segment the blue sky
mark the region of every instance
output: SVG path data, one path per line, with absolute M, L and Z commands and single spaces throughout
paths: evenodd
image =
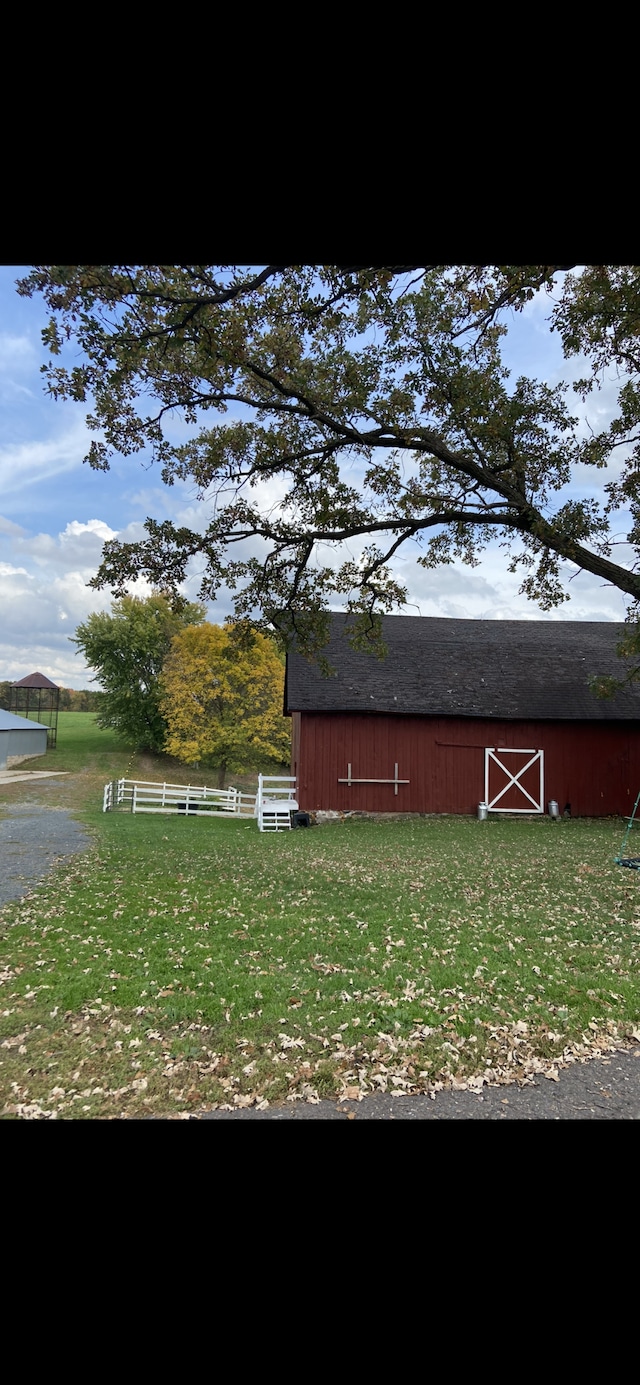
M 91 438 L 82 405 L 51 401 L 44 392 L 40 367 L 46 357 L 39 336 L 47 315 L 42 300 L 19 298 L 14 283 L 29 267 L 0 266 L 0 679 L 16 679 L 38 669 L 65 687 L 90 687 L 92 675 L 68 638 L 91 611 L 110 607 L 110 593 L 94 591 L 86 585 L 98 567 L 103 541 L 115 535 L 125 539 L 139 538 L 147 514 L 201 527 L 203 514 L 184 485 L 165 490 L 157 473 L 146 469 L 139 458 L 115 459 L 109 473 L 95 473 L 81 463 Z M 415 551 L 399 560 L 395 568 L 409 590 L 409 613 L 490 619 L 540 619 L 540 609 L 518 594 L 519 579 L 506 573 L 504 557 L 494 545 L 475 570 L 457 564 L 437 572 L 426 572 L 415 565 Z M 542 295 L 521 315 L 514 316 L 508 339 L 507 361 L 514 374 L 527 373 L 554 385 L 560 378 L 578 378 L 580 362 L 564 362 L 558 340 L 547 331 L 548 301 Z M 573 574 L 568 568 L 565 581 L 572 599 L 546 617 L 554 619 L 623 620 L 626 607 L 624 596 L 585 573 Z M 602 424 L 614 408 L 616 385 L 611 380 L 589 404 L 591 421 Z M 590 472 L 583 477 L 585 492 L 598 494 L 607 477 L 601 472 Z M 224 592 L 208 618 L 221 622 L 231 609 Z M 614 550 L 618 561 L 631 560 L 625 548 Z M 195 597 L 195 577 L 188 593 Z

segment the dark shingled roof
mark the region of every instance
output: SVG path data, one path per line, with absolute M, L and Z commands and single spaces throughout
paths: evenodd
M 58 686 L 40 672 L 36 672 L 13 683 L 12 686 L 16 687 L 39 688 L 47 688 L 57 690 Z
M 624 676 L 629 666 L 617 658 L 616 647 L 629 627 L 619 623 L 550 621 L 493 621 L 394 616 L 383 617 L 383 633 L 389 652 L 386 660 L 352 650 L 345 635 L 346 615 L 332 615 L 332 635 L 325 653 L 336 673 L 328 679 L 294 650 L 287 657 L 284 712 L 368 712 L 510 719 L 629 720 L 640 719 L 640 685 L 627 688 L 612 699 L 598 700 L 587 687 L 590 674 Z

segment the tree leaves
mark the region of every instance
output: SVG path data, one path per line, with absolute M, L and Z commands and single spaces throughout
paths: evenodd
M 522 590 L 546 610 L 566 598 L 558 576 L 564 560 L 583 567 L 637 600 L 640 596 L 639 573 L 609 559 L 609 527 L 617 510 L 632 510 L 631 544 L 640 546 L 640 494 L 637 463 L 640 445 L 639 270 L 596 266 L 558 280 L 566 266 L 263 267 L 175 266 L 39 266 L 20 283 L 21 295 L 43 294 L 52 316 L 42 338 L 51 358 L 44 370 L 53 397 L 94 403 L 88 425 L 101 433 L 86 458 L 93 468 L 108 469 L 110 455 L 144 453 L 161 466 L 163 483 L 192 482 L 200 499 L 216 500 L 215 516 L 203 532 L 148 518 L 146 539 L 135 543 L 108 542 L 96 584 L 121 592 L 138 575 L 177 591 L 195 554 L 205 558 L 200 597 L 212 600 L 223 582 L 235 591 L 235 614 L 267 628 L 279 613 L 288 612 L 285 639 L 304 615 L 309 648 L 323 643 L 322 615 L 338 597 L 363 618 L 401 606 L 406 594 L 391 565 L 401 546 L 421 544 L 427 568 L 458 557 L 472 565 L 492 537 L 503 543 L 511 569 L 526 565 Z M 590 391 L 608 364 L 622 371 L 616 418 L 596 436 L 582 441 L 566 401 L 566 390 L 523 377 L 511 383 L 501 355 L 507 310 L 520 310 L 540 290 L 556 287 L 560 296 L 550 304 L 550 326 L 561 334 L 566 355 L 585 352 L 593 371 L 578 387 Z M 579 462 L 604 467 L 624 444 L 634 447 L 603 508 L 580 496 L 558 505 L 555 494 L 575 478 Z M 176 410 L 193 431 L 187 443 L 173 444 L 164 422 Z M 360 558 L 345 557 L 343 544 L 370 541 Z M 74 362 L 64 365 L 67 343 L 74 348 Z
M 139 750 L 162 750 L 166 727 L 160 708 L 160 675 L 173 638 L 183 627 L 204 620 L 204 609 L 195 604 L 172 600 L 158 592 L 145 599 L 125 596 L 112 603 L 111 613 L 93 613 L 84 624 L 79 625 L 73 640 L 97 674 L 104 691 L 96 720 L 101 727 L 115 730 L 126 743 Z
M 165 747 L 168 753 L 187 763 L 198 763 L 219 768 L 222 784 L 226 772 L 286 763 L 290 755 L 290 727 L 283 715 L 284 669 L 282 659 L 272 641 L 259 633 L 235 631 L 207 623 L 186 629 L 174 638 L 162 674 L 161 708 L 167 724 Z

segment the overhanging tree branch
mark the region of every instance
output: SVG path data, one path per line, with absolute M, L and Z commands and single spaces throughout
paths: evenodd
M 91 445 L 90 464 L 107 470 L 110 451 L 160 460 L 165 483 L 193 482 L 199 496 L 215 498 L 215 517 L 202 534 L 150 518 L 141 544 L 108 543 L 95 584 L 122 590 L 139 574 L 178 589 L 194 557 L 203 559 L 202 593 L 208 597 L 226 582 L 243 619 L 263 620 L 268 610 L 304 608 L 312 624 L 337 596 L 351 609 L 392 608 L 403 596 L 390 565 L 407 539 L 425 540 L 427 566 L 457 555 L 473 563 L 493 533 L 507 549 L 511 569 L 523 562 L 529 571 L 521 589 L 547 607 L 565 598 L 558 565 L 567 560 L 640 602 L 640 577 L 610 559 L 609 523 L 631 510 L 627 541 L 640 557 L 640 391 L 637 378 L 637 324 L 640 319 L 640 270 L 597 266 L 577 274 L 572 266 L 393 266 L 247 267 L 225 266 L 40 266 L 20 285 L 20 293 L 42 292 L 52 315 L 44 340 L 56 360 L 45 368 L 54 397 L 94 401 L 88 425 L 103 436 Z M 551 319 L 568 354 L 582 351 L 592 363 L 592 376 L 577 386 L 588 389 L 606 364 L 622 369 L 618 413 L 610 425 L 585 441 L 579 435 L 562 391 L 523 377 L 509 386 L 501 354 L 506 312 L 520 308 L 542 288 L 559 284 L 560 292 L 550 302 Z M 575 497 L 576 464 L 603 466 L 624 442 L 628 452 L 599 505 L 587 494 Z M 189 444 L 172 443 L 166 419 L 176 408 L 193 431 Z M 382 548 L 345 561 L 341 546 L 386 534 Z M 333 567 L 317 565 L 321 545 L 336 551 Z M 62 359 L 67 340 L 77 356 L 68 367 Z M 201 419 L 212 414 L 216 425 L 207 429 Z M 153 400 L 148 417 L 141 410 L 146 398 Z

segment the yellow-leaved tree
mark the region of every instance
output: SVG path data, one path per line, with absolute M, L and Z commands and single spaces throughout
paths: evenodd
M 162 712 L 167 724 L 165 751 L 187 764 L 200 764 L 218 769 L 218 785 L 223 788 L 227 773 L 288 764 L 290 759 L 290 724 L 283 714 L 284 665 L 276 646 L 268 637 L 253 631 L 244 645 L 232 639 L 232 627 L 221 627 L 206 623 L 184 629 L 173 640 L 162 673 Z

